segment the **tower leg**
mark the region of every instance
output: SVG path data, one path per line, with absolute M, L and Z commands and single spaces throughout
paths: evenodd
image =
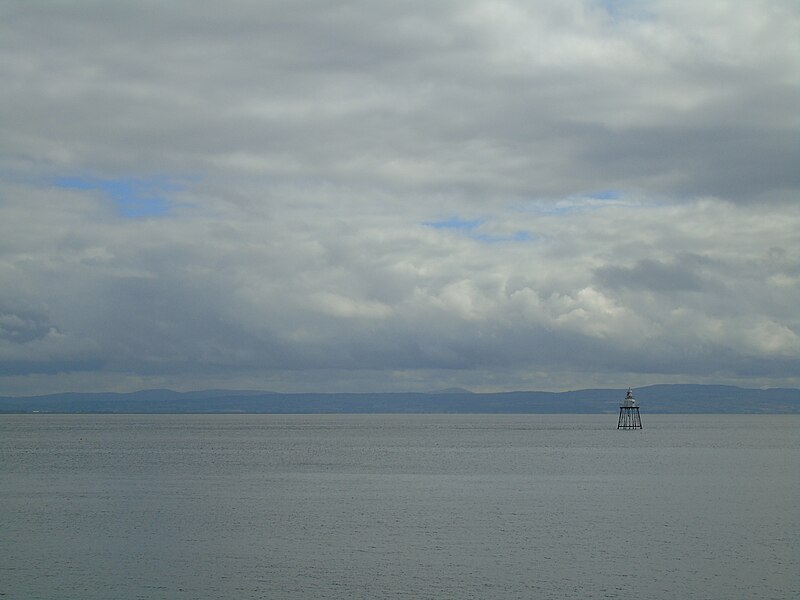
M 618 422 L 618 429 L 642 429 L 642 426 L 638 407 L 634 406 L 635 407 L 620 407 L 620 412 Z

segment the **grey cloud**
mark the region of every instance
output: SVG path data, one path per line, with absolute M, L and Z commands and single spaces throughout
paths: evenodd
M 20 305 L 20 299 L 10 295 L 10 300 L 0 299 L 0 376 L 11 376 L 23 374 L 59 373 L 71 371 L 84 371 L 101 369 L 104 365 L 98 346 L 91 340 L 78 335 L 69 335 L 60 330 L 54 323 L 46 307 Z
M 655 292 L 690 291 L 700 291 L 709 286 L 709 282 L 684 260 L 679 263 L 666 264 L 657 260 L 647 259 L 641 259 L 632 267 L 605 266 L 597 270 L 596 274 L 601 284 L 608 287 L 626 287 L 634 289 L 643 289 Z
M 44 338 L 53 326 L 43 311 L 34 307 L 21 306 L 16 308 L 8 306 L 3 306 L 0 302 L 0 339 L 20 343 L 25 343 Z
M 474 2 L 430 5 L 368 3 L 349 6 L 241 3 L 224 12 L 204 3 L 62 5 L 46 10 L 9 10 L 6 21 L 14 25 L 4 45 L 9 63 L 3 106 L 18 115 L 5 138 L 24 156 L 73 168 L 85 165 L 108 172 L 166 169 L 192 173 L 233 167 L 290 178 L 321 177 L 351 183 L 365 178 L 396 188 L 419 187 L 539 194 L 567 194 L 608 185 L 670 193 L 745 197 L 798 185 L 790 167 L 798 157 L 792 131 L 795 82 L 786 83 L 792 60 L 773 41 L 761 64 L 732 45 L 760 42 L 764 30 L 740 27 L 746 17 L 724 12 L 718 15 L 742 39 L 700 37 L 696 47 L 668 22 L 613 25 L 596 9 L 573 2 L 560 9 Z M 775 25 L 797 14 L 767 14 Z

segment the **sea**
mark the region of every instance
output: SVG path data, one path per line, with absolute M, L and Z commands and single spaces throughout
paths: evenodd
M 423 599 L 728 599 L 800 599 L 800 415 L 650 415 L 642 408 L 643 430 L 616 430 L 617 415 L 48 415 L 0 415 L 0 597 L 18 599 Z

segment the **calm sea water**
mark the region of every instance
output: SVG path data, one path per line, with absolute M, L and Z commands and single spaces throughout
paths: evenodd
M 787 599 L 800 597 L 800 416 L 684 416 L 643 414 L 644 431 L 616 431 L 616 415 L 305 415 L 159 415 L 17 415 L 0 417 L 0 596 L 19 599 L 284 598 L 454 598 Z

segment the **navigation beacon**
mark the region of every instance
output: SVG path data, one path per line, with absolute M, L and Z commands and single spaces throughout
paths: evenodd
M 618 424 L 618 429 L 642 429 L 641 420 L 638 407 L 631 388 L 629 388 L 620 409 Z

